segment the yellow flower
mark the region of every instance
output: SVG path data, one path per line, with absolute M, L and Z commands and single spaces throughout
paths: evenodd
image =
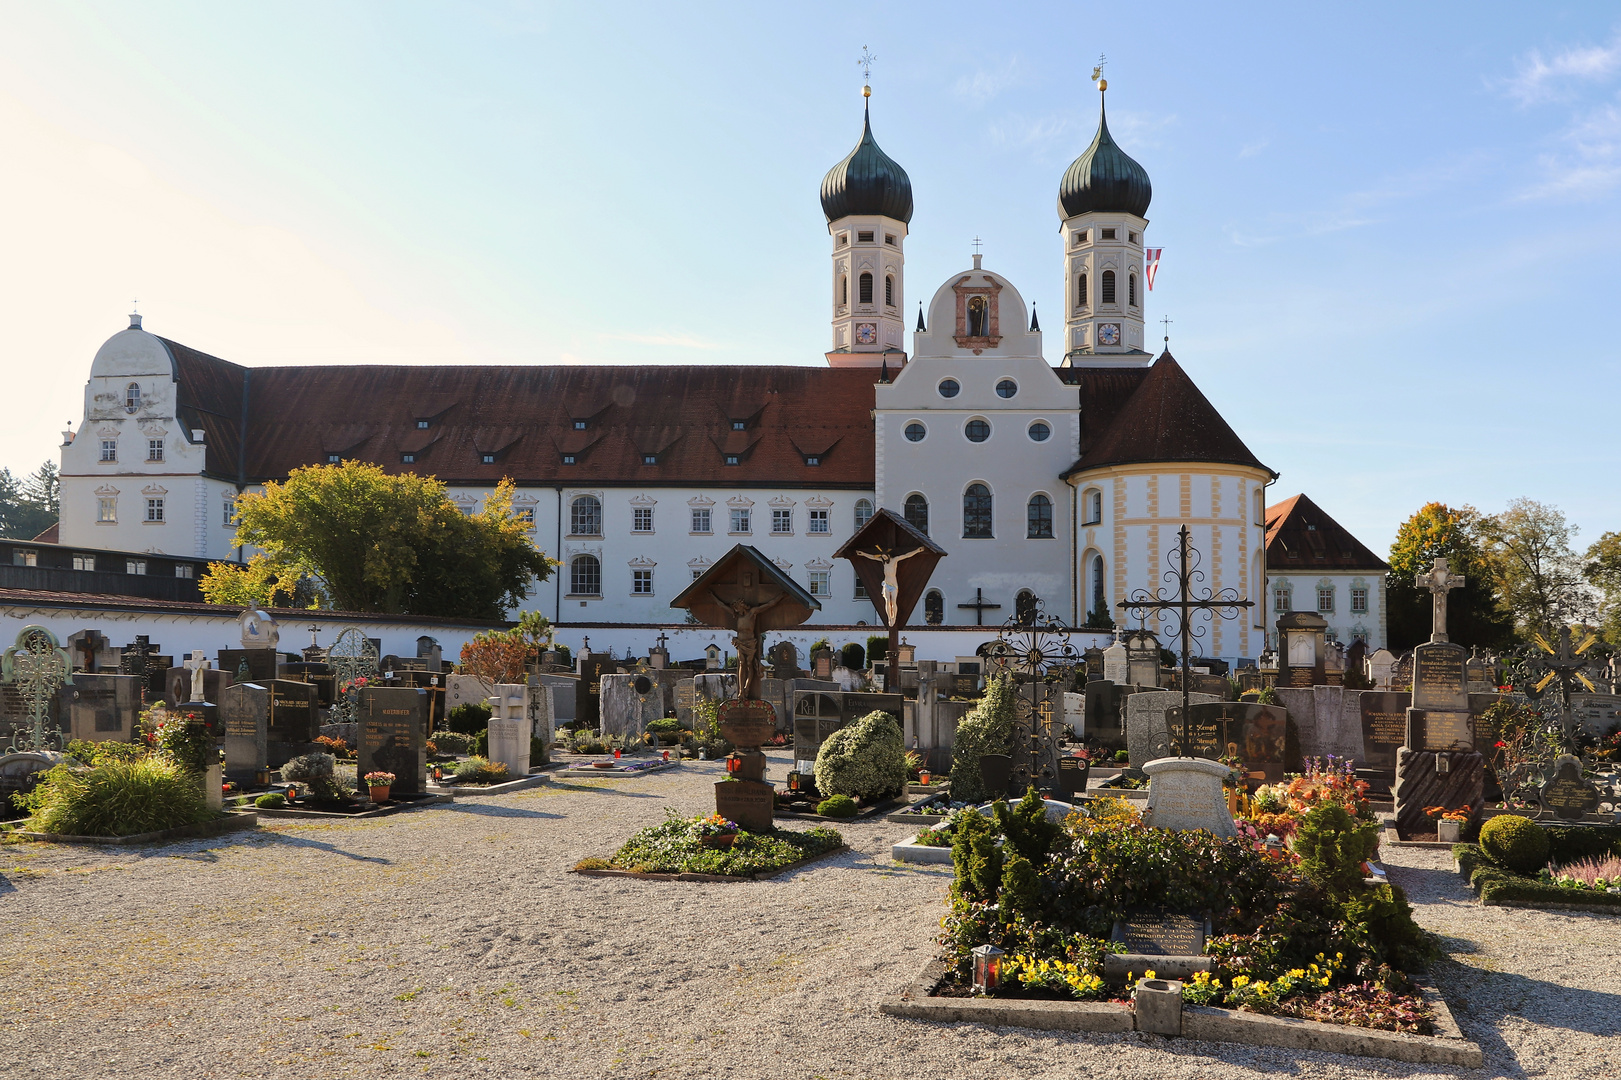
M 1151 980 L 1156 978 L 1156 972 L 1152 970 L 1146 972 L 1144 977 Z
M 1245 975 L 1238 975 L 1233 978 L 1232 983 L 1233 989 L 1240 989 L 1249 985 L 1251 979 Z
M 1298 979 L 1304 977 L 1306 973 L 1303 969 L 1294 969 L 1288 972 L 1290 977 Z

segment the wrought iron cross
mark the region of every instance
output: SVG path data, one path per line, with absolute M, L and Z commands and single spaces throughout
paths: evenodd
M 8 752 L 13 753 L 60 749 L 61 729 L 53 725 L 47 734 L 47 723 L 51 698 L 62 685 L 72 683 L 70 658 L 51 631 L 41 626 L 29 625 L 20 630 L 13 646 L 7 649 L 0 661 L 0 677 L 6 683 L 19 684 L 21 697 L 28 714 L 29 731 L 15 730 Z
M 972 242 L 974 248 L 974 252 L 976 255 L 981 253 L 982 240 L 976 235 Z
M 358 695 L 352 688 L 348 693 L 341 692 L 344 685 L 360 677 L 375 678 L 378 673 L 378 650 L 359 629 L 351 627 L 340 634 L 329 651 L 328 662 L 332 669 L 334 680 L 333 722 L 352 722 L 355 717 L 355 706 Z
M 1255 606 L 1252 601 L 1240 600 L 1234 589 L 1196 591 L 1194 584 L 1205 581 L 1205 574 L 1199 567 L 1200 557 L 1191 545 L 1189 528 L 1184 525 L 1178 531 L 1177 550 L 1166 555 L 1170 567 L 1165 577 L 1176 585 L 1176 596 L 1166 597 L 1164 587 L 1153 591 L 1137 590 L 1116 605 L 1145 619 L 1148 612 L 1178 611 L 1181 615 L 1179 628 L 1182 694 L 1182 757 L 1191 757 L 1190 680 L 1190 647 L 1192 638 L 1203 637 L 1203 629 L 1193 624 L 1194 611 L 1207 611 L 1212 618 L 1235 619 L 1245 609 Z
M 976 611 L 976 625 L 983 625 L 983 613 L 987 610 L 998 610 L 1003 606 L 996 603 L 988 603 L 983 600 L 982 588 L 976 588 L 976 598 L 974 603 L 965 603 L 956 605 L 960 609 L 971 609 Z
M 1421 589 L 1428 589 L 1432 594 L 1432 642 L 1443 643 L 1449 641 L 1447 626 L 1447 601 L 1450 590 L 1463 587 L 1466 579 L 1462 575 L 1450 573 L 1447 557 L 1436 557 L 1429 573 L 1417 575 L 1415 585 Z
M 1168 317 L 1164 317 L 1160 320 L 1164 329 L 1164 342 L 1167 349 L 1169 340 L 1168 327 L 1174 322 Z
M 1534 634 L 1535 647 L 1527 649 L 1525 668 L 1531 684 L 1525 688 L 1527 696 L 1534 699 L 1540 697 L 1556 681 L 1560 690 L 1561 706 L 1560 722 L 1568 745 L 1574 753 L 1576 718 L 1571 708 L 1571 694 L 1581 688 L 1590 693 L 1598 692 L 1594 682 L 1584 673 L 1584 669 L 1596 669 L 1605 650 L 1596 633 L 1590 633 L 1579 645 L 1575 644 L 1569 627 L 1562 627 L 1558 636 L 1558 646 L 1551 645 L 1541 634 Z
M 997 640 L 984 649 L 988 664 L 998 670 L 1023 672 L 1030 687 L 1028 700 L 1015 689 L 1014 775 L 1022 786 L 1050 787 L 1057 779 L 1058 755 L 1052 720 L 1054 691 L 1051 686 L 1063 668 L 1073 668 L 1082 663 L 1082 657 L 1070 639 L 1071 629 L 1055 616 L 1047 615 L 1043 602 L 1038 596 L 1031 602 L 1029 612 L 1013 615 L 999 630 Z M 1049 686 L 1044 698 L 1042 686 Z
M 870 82 L 870 70 L 873 62 L 877 60 L 876 55 L 870 53 L 868 47 L 864 44 L 862 56 L 858 59 L 857 64 L 862 68 L 863 72 L 864 82 Z

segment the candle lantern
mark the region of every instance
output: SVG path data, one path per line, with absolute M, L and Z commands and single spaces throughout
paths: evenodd
M 739 755 L 733 753 L 726 758 L 726 767 L 729 774 L 734 774 L 739 773 L 742 761 Z
M 288 801 L 292 801 L 296 799 L 297 795 L 297 786 L 289 785 L 286 790 L 286 797 Z
M 1000 987 L 1000 965 L 1005 951 L 988 944 L 975 947 L 972 951 L 972 986 L 974 991 L 981 994 L 990 994 Z
M 271 781 L 271 770 L 267 768 L 262 768 L 257 770 L 255 776 L 256 786 L 263 788 L 268 788 Z

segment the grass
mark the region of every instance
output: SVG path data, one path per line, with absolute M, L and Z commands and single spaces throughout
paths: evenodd
M 214 818 L 197 778 L 156 756 L 129 760 L 106 760 L 92 769 L 75 769 L 63 764 L 48 771 L 33 790 L 20 800 L 33 815 L 28 827 L 37 832 L 84 836 L 127 836 L 205 822 Z
M 823 825 L 804 831 L 777 829 L 764 833 L 739 832 L 731 849 L 706 848 L 693 833 L 690 820 L 673 817 L 663 823 L 640 830 L 603 866 L 583 868 L 610 868 L 647 873 L 691 873 L 744 877 L 781 868 L 836 849 L 845 843 L 841 834 Z

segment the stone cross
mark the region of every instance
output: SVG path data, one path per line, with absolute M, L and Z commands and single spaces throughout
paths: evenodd
M 44 627 L 29 625 L 20 631 L 13 646 L 6 650 L 0 662 L 0 675 L 5 682 L 19 684 L 22 700 L 29 713 L 30 729 L 26 734 L 19 729 L 14 734 L 10 752 L 41 751 L 50 749 L 61 740 L 60 729 L 54 729 L 48 735 L 45 729 L 52 697 L 61 686 L 72 682 L 70 659 L 53 634 Z
M 1431 641 L 1440 643 L 1449 641 L 1447 630 L 1447 603 L 1449 591 L 1465 584 L 1465 576 L 1450 573 L 1447 557 L 1436 557 L 1430 572 L 1418 575 L 1415 580 L 1416 587 L 1432 591 L 1432 630 Z
M 192 650 L 191 658 L 181 665 L 192 672 L 191 695 L 190 701 L 201 702 L 205 700 L 204 677 L 203 673 L 210 666 L 203 649 Z

